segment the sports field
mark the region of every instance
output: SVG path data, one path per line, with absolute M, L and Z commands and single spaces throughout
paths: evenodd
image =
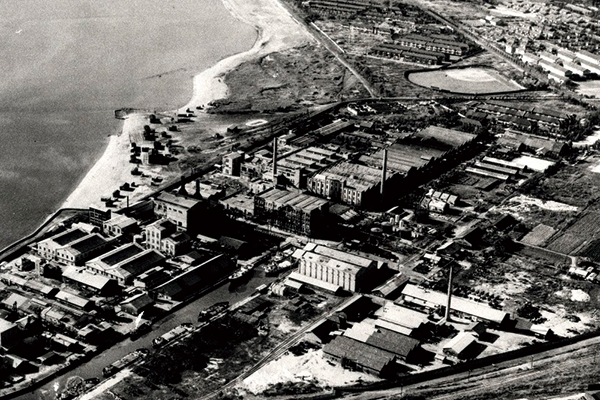
M 411 73 L 407 78 L 412 82 L 418 85 L 430 88 L 451 91 L 449 92 L 476 94 L 480 94 L 501 92 L 516 91 L 524 88 L 513 81 L 506 79 L 497 72 L 488 68 L 472 67 L 474 68 L 451 69 L 419 72 Z

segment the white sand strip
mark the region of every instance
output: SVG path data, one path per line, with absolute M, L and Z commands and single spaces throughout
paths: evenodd
M 227 87 L 223 81 L 223 77 L 229 72 L 244 62 L 261 57 L 270 53 L 303 45 L 315 40 L 305 27 L 301 24 L 276 0 L 223 0 L 224 5 L 234 17 L 248 24 L 255 26 L 258 31 L 258 37 L 253 47 L 248 51 L 234 55 L 220 61 L 212 67 L 195 76 L 193 82 L 193 95 L 190 101 L 182 110 L 206 104 L 213 100 L 227 97 Z
M 257 40 L 250 50 L 221 60 L 217 64 L 194 77 L 192 100 L 181 109 L 194 108 L 199 105 L 205 105 L 214 100 L 227 97 L 227 87 L 223 81 L 224 75 L 244 62 L 260 57 L 273 52 L 300 46 L 314 40 L 306 28 L 292 17 L 290 13 L 276 0 L 223 0 L 225 7 L 237 18 L 256 27 L 259 33 Z M 134 114 L 127 117 L 123 125 L 123 133 L 118 136 L 112 136 L 103 155 L 63 204 L 62 207 L 79 207 L 83 208 L 93 205 L 97 206 L 102 204 L 100 200 L 102 196 L 109 195 L 123 183 L 135 181 L 130 171 L 135 167 L 129 162 L 130 152 L 130 138 L 147 123 L 142 114 Z M 152 188 L 144 186 L 129 194 L 131 204 L 144 195 L 150 192 Z M 119 208 L 125 205 L 119 203 Z

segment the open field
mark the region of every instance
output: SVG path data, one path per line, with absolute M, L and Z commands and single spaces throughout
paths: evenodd
M 587 163 L 576 166 L 563 165 L 557 172 L 550 176 L 541 176 L 528 184 L 524 190 L 526 194 L 532 197 L 536 197 L 542 200 L 550 200 L 560 202 L 579 207 L 592 206 L 600 199 L 600 195 L 598 190 L 600 187 L 600 175 L 590 171 L 585 168 Z
M 411 73 L 407 78 L 412 82 L 419 85 L 430 88 L 438 88 L 442 90 L 459 93 L 480 94 L 521 90 L 523 88 L 517 84 L 508 80 L 492 69 L 472 67 L 472 68 L 439 70 L 422 72 Z
M 217 102 L 217 111 L 236 111 L 253 112 L 283 110 L 294 110 L 317 104 L 334 102 L 343 98 L 369 96 L 360 82 L 342 65 L 336 61 L 334 56 L 321 46 L 310 45 L 267 55 L 259 59 L 243 63 L 225 77 L 225 81 L 230 91 L 230 95 L 225 101 Z
M 576 90 L 577 93 L 584 95 L 596 97 L 600 96 L 600 81 L 584 81 L 582 82 L 578 82 L 578 86 Z

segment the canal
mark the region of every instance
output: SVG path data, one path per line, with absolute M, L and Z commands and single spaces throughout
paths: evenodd
M 56 392 L 62 390 L 68 378 L 76 376 L 86 379 L 95 377 L 102 378 L 102 369 L 106 366 L 121 358 L 130 352 L 140 348 L 151 348 L 153 339 L 163 334 L 182 323 L 190 322 L 196 324 L 198 314 L 201 310 L 218 302 L 228 301 L 233 304 L 251 295 L 258 286 L 274 281 L 277 277 L 265 277 L 263 270 L 254 270 L 252 278 L 246 283 L 233 286 L 228 280 L 195 300 L 155 323 L 152 331 L 134 340 L 128 338 L 112 347 L 97 355 L 92 359 L 39 388 L 16 397 L 17 400 L 55 400 Z

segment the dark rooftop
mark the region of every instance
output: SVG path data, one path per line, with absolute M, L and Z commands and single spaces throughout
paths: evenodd
M 381 327 L 366 340 L 367 344 L 378 348 L 395 354 L 405 358 L 415 349 L 419 346 L 420 342 L 416 339 L 410 337 Z
M 154 266 L 163 260 L 164 260 L 164 257 L 158 253 L 154 251 L 150 251 L 142 255 L 141 255 L 122 265 L 121 268 L 132 274 L 136 276 L 146 271 Z
M 95 234 L 88 237 L 72 245 L 71 248 L 81 253 L 84 253 L 95 249 L 105 244 L 106 244 L 106 240 L 100 236 Z
M 388 364 L 394 360 L 394 354 L 344 336 L 338 336 L 330 343 L 323 348 L 324 353 L 329 354 L 337 358 L 344 358 L 352 361 L 361 366 L 366 367 L 374 371 L 381 372 Z
M 134 244 L 131 244 L 126 247 L 124 247 L 120 250 L 111 255 L 101 259 L 105 263 L 111 266 L 119 263 L 133 256 L 142 252 L 144 250 Z
M 75 229 L 75 230 L 68 231 L 62 234 L 55 236 L 52 240 L 61 246 L 64 246 L 87 235 L 87 233 L 79 229 Z

